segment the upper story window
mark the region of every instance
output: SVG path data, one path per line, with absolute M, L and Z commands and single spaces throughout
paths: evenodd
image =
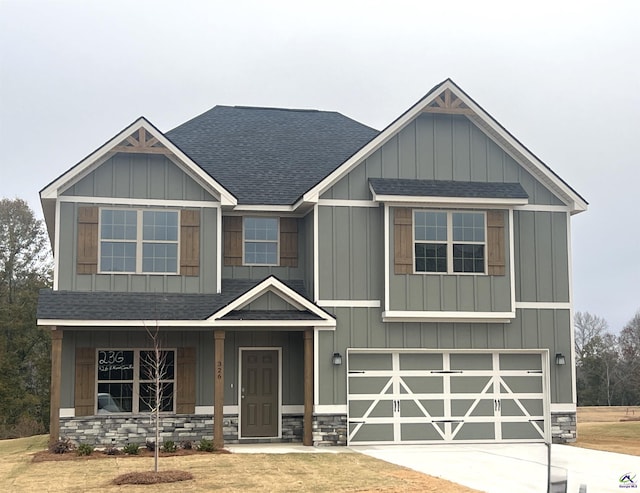
M 277 218 L 265 217 L 244 217 L 243 236 L 244 254 L 243 263 L 246 265 L 278 265 L 279 253 L 279 226 Z
M 155 368 L 159 368 L 160 410 L 164 412 L 174 412 L 175 374 L 175 350 L 162 350 L 156 360 L 154 350 L 123 350 L 99 349 L 98 353 L 97 384 L 97 400 L 96 405 L 98 414 L 117 413 L 130 413 L 147 412 L 155 407 L 155 388 L 154 384 Z
M 100 272 L 135 273 L 163 273 L 176 274 L 178 270 L 178 233 L 179 223 L 177 211 L 134 210 L 126 209 L 101 209 L 100 218 Z
M 486 273 L 486 250 L 485 213 L 481 212 L 465 212 L 414 210 L 414 262 L 415 272 L 448 273 Z

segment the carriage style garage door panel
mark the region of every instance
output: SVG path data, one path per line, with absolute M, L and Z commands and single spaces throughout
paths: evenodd
M 476 442 L 508 441 L 543 442 L 549 425 L 546 374 L 547 360 L 544 354 L 532 352 L 452 351 L 387 351 L 383 352 L 348 350 L 348 402 L 349 444 Z

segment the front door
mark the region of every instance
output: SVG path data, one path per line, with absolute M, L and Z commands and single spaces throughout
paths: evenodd
M 241 428 L 240 432 L 242 438 L 257 437 L 278 437 L 279 407 L 279 399 L 278 350 L 241 350 L 242 374 L 240 400 Z

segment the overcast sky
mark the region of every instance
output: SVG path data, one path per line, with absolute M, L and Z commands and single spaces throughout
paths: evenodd
M 640 216 L 637 211 L 640 161 L 640 1 L 456 1 L 228 1 L 50 1 L 0 0 L 0 197 L 24 197 L 41 217 L 38 191 L 142 114 L 164 132 L 218 104 L 311 108 L 337 111 L 380 130 L 425 94 L 431 87 L 449 77 L 590 202 L 590 210 L 573 218 L 573 268 L 575 308 L 602 316 L 617 333 L 640 307 Z

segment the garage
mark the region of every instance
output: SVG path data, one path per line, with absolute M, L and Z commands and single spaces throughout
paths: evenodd
M 444 443 L 513 442 L 544 442 L 550 427 L 548 392 L 548 356 L 546 352 L 521 350 L 367 350 L 349 349 L 347 353 L 348 441 L 349 445 Z

